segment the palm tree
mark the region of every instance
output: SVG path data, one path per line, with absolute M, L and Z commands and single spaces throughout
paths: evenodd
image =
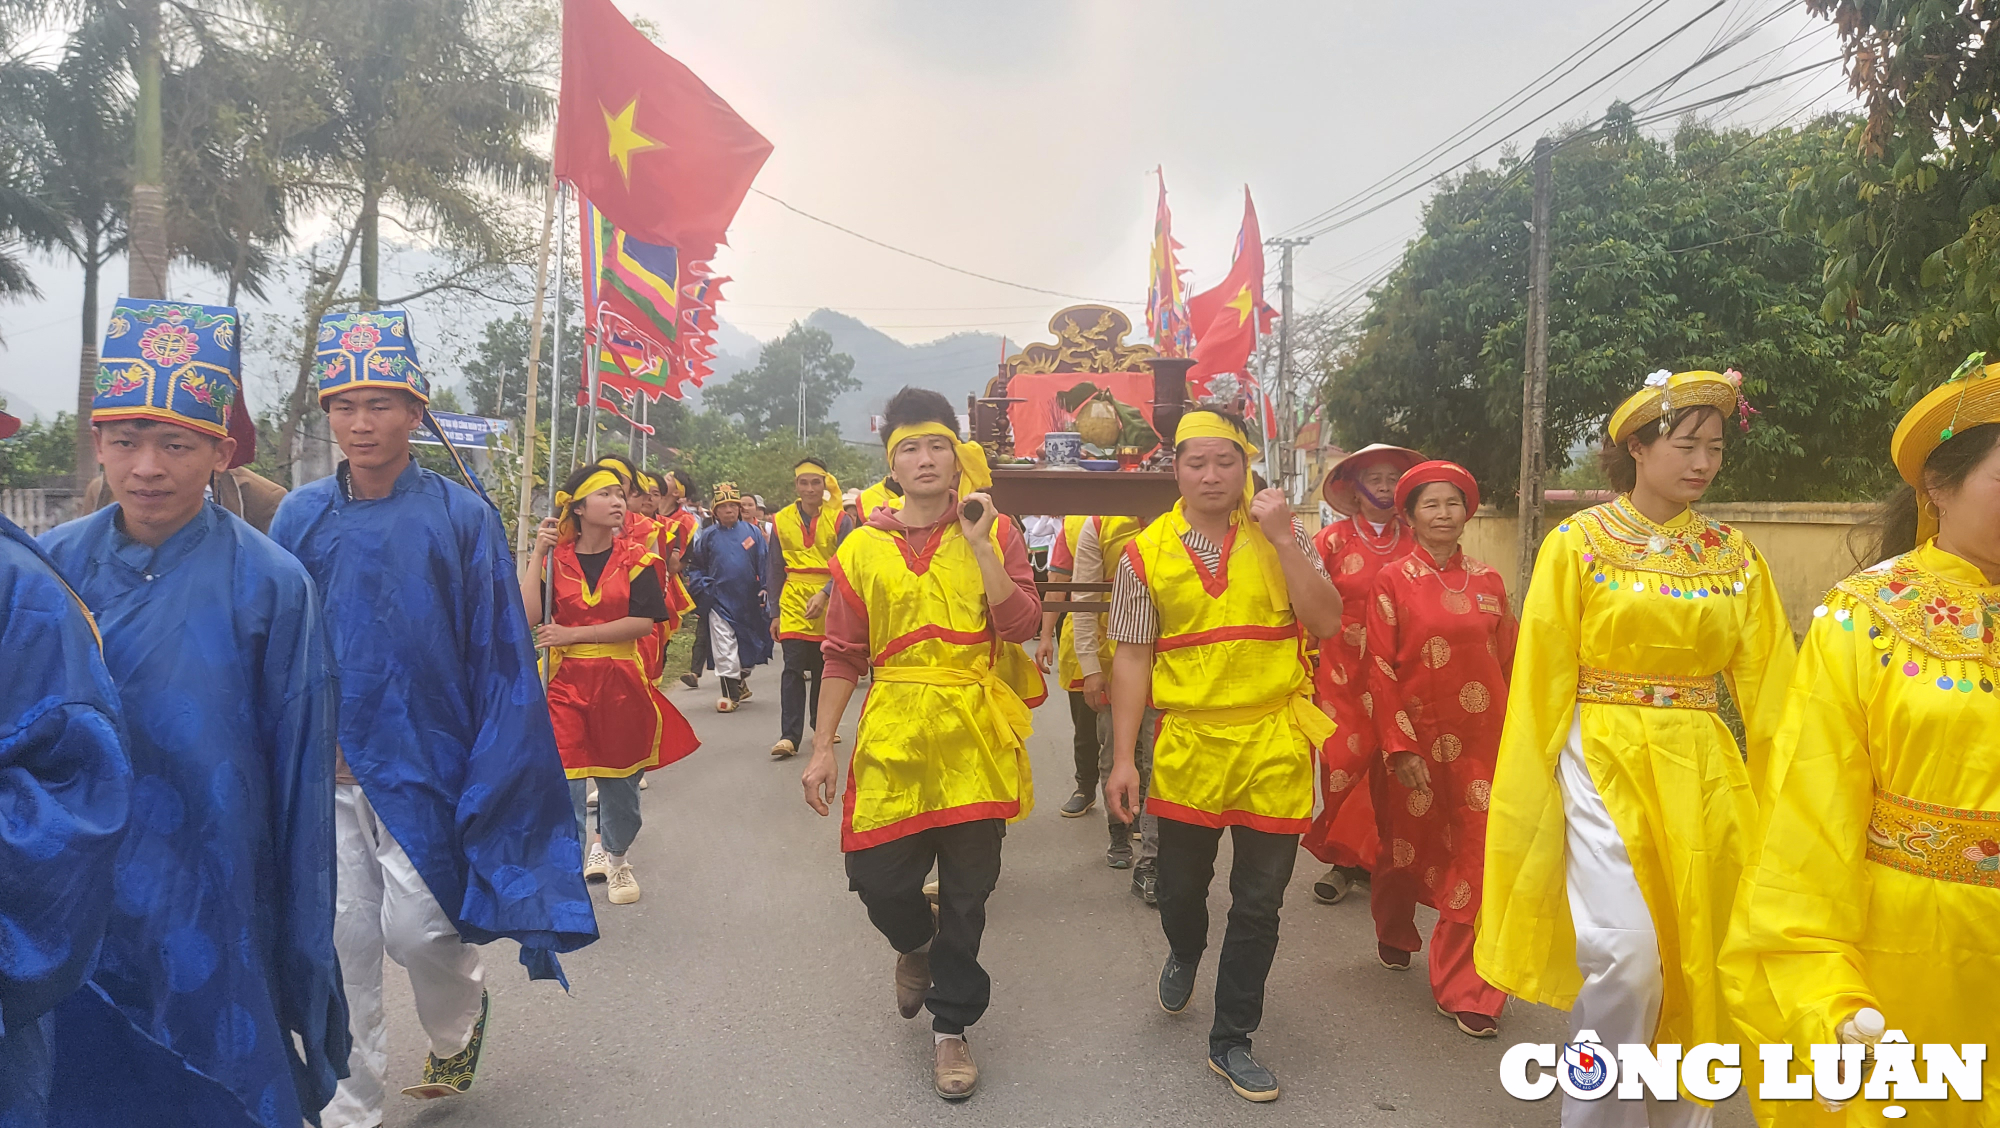
M 98 308 L 102 269 L 125 248 L 132 105 L 121 81 L 130 44 L 123 21 L 99 18 L 82 23 L 66 44 L 59 62 L 52 68 L 35 68 L 25 79 L 39 138 L 36 146 L 38 191 L 42 201 L 61 216 L 65 228 L 57 237 L 38 240 L 46 247 L 66 252 L 83 269 L 83 291 L 77 397 L 77 489 L 84 489 L 97 470 L 88 425 L 98 366 Z
M 529 137 L 550 119 L 554 102 L 538 79 L 550 27 L 518 19 L 522 9 L 503 0 L 262 0 L 267 20 L 303 41 L 315 43 L 326 68 L 325 119 L 300 139 L 302 149 L 315 155 L 321 189 L 314 203 L 352 218 L 361 305 L 380 301 L 380 229 L 385 218 L 424 233 L 482 263 L 506 262 L 518 256 L 522 228 L 499 203 L 546 183 L 547 161 L 529 148 Z M 290 437 L 307 401 L 303 363 L 282 430 Z

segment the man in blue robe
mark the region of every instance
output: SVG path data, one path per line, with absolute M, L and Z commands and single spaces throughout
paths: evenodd
M 772 660 L 773 643 L 765 600 L 768 567 L 766 539 L 760 527 L 742 519 L 742 497 L 733 483 L 718 483 L 711 506 L 715 521 L 698 532 L 683 563 L 683 579 L 709 632 L 713 665 L 723 686 L 723 697 L 716 703 L 718 712 L 729 712 L 750 695 L 746 683 L 749 669 Z
M 93 440 L 115 504 L 44 534 L 43 547 L 94 614 L 103 634 L 105 661 L 122 699 L 133 775 L 130 822 L 109 882 L 79 896 L 108 903 L 110 918 L 90 989 L 116 1006 L 133 1026 L 233 1095 L 246 1122 L 288 1128 L 315 1117 L 345 1069 L 349 1045 L 333 943 L 333 820 L 331 786 L 336 696 L 317 595 L 299 562 L 205 495 L 239 452 L 228 418 L 240 413 L 236 311 L 227 308 L 121 298 L 111 314 L 92 411 Z M 134 1123 L 180 1101 L 172 1088 L 185 1078 L 166 1070 L 158 1088 L 132 1093 L 123 1113 L 108 1099 L 138 1066 L 100 1040 L 101 1022 L 66 1007 L 57 1019 L 56 1104 L 66 1089 L 99 1112 L 71 1123 Z
M 421 1083 L 404 1091 L 425 1099 L 465 1092 L 475 1077 L 488 1014 L 478 945 L 512 937 L 532 978 L 562 978 L 557 957 L 597 938 L 566 777 L 559 760 L 516 576 L 499 516 L 478 494 L 418 465 L 410 456 L 410 437 L 427 414 L 428 390 L 401 310 L 328 315 L 319 330 L 318 391 L 344 459 L 334 476 L 297 487 L 280 506 L 271 534 L 306 566 L 324 599 L 340 677 L 340 766 L 335 788 L 340 900 L 335 934 L 355 1034 L 352 1072 L 325 1113 L 326 1128 L 362 1128 L 381 1123 L 386 1096 L 387 1038 L 381 991 L 384 952 L 409 972 L 417 1014 L 430 1045 Z
M 0 517 L 0 652 L 10 656 L 7 677 L 0 679 L 0 935 L 9 938 L 0 948 L 0 1125 L 40 1128 L 48 1119 L 55 1007 L 85 982 L 110 914 L 110 900 L 102 894 L 112 881 L 116 851 L 126 829 L 131 775 L 120 729 L 117 697 L 86 610 L 31 538 L 5 517 Z M 0 414 L 0 435 L 7 434 L 12 417 Z

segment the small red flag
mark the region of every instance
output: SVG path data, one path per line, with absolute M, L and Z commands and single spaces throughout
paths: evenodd
M 1259 333 L 1267 333 L 1277 312 L 1264 302 L 1264 261 L 1260 228 L 1249 191 L 1246 185 L 1244 214 L 1229 273 L 1219 285 L 1189 298 L 1187 303 L 1191 322 L 1197 339 L 1205 335 L 1225 307 L 1235 300 L 1244 285 L 1250 287 Z
M 677 247 L 686 262 L 710 259 L 773 146 L 686 67 L 657 48 L 606 0 L 564 0 L 563 67 L 554 153 L 554 174 L 571 183 L 617 227 L 645 242 Z

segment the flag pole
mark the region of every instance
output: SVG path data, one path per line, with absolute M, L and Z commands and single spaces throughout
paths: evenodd
M 559 434 L 560 406 L 560 375 L 563 364 L 563 330 L 564 322 L 563 295 L 566 284 L 567 204 L 568 190 L 565 184 L 559 191 L 555 246 L 556 275 L 553 336 L 554 355 L 551 365 L 552 402 L 551 435 L 549 458 L 550 516 L 554 515 L 554 494 L 559 487 L 557 468 L 557 438 Z M 575 441 L 572 445 L 572 465 L 574 461 Z
M 529 523 L 533 490 L 534 454 L 533 445 L 536 435 L 541 333 L 548 276 L 548 262 L 557 202 L 557 184 L 553 174 L 546 194 L 544 222 L 537 261 L 537 280 L 529 330 L 524 421 L 520 442 L 521 478 L 517 508 L 516 553 L 526 553 L 531 538 Z M 556 429 L 551 426 L 552 439 Z

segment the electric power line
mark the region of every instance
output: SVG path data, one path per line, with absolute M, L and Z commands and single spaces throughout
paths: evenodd
M 957 273 L 985 281 L 1018 289 L 1078 301 L 1118 306 L 1144 306 L 1144 301 L 1106 299 L 1086 296 L 1014 282 L 953 265 L 934 258 L 893 245 L 805 211 L 765 191 L 753 187 L 749 190 L 800 216 L 884 249 Z

